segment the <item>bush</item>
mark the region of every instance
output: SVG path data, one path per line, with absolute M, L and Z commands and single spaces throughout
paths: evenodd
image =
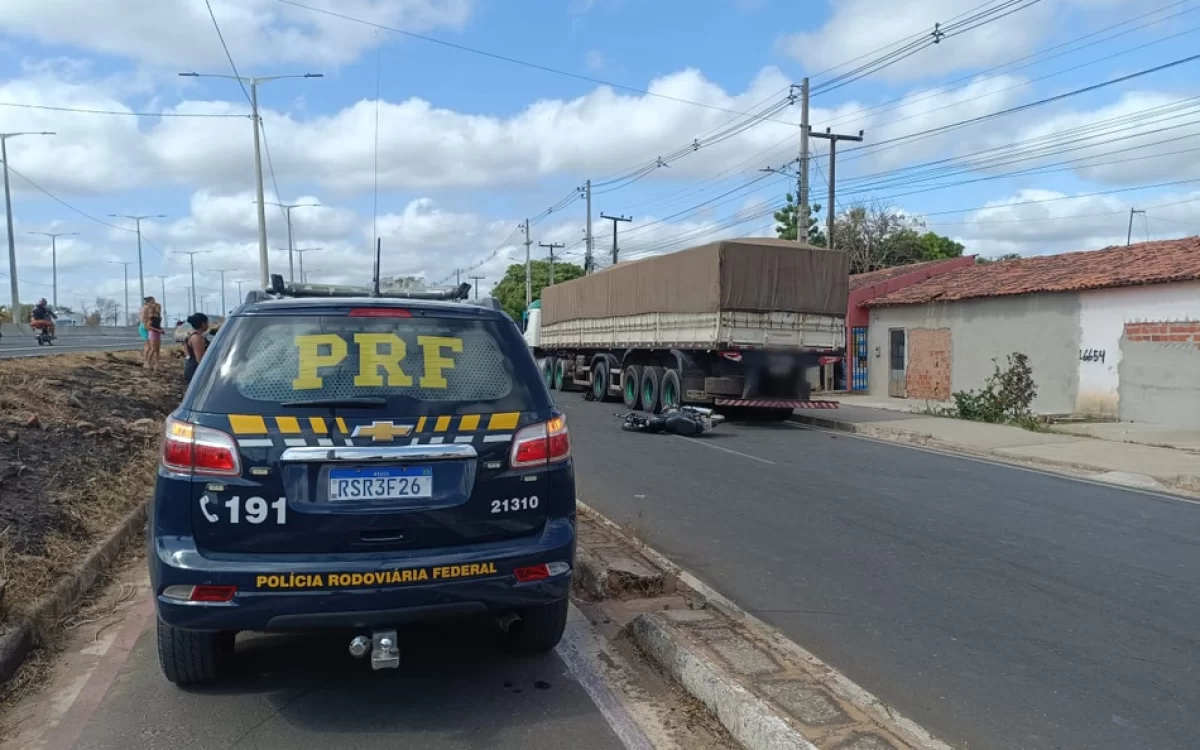
M 1032 403 L 1036 396 L 1036 387 L 1027 355 L 1015 352 L 1007 356 L 1007 367 L 1003 371 L 995 358 L 993 373 L 979 390 L 958 391 L 952 394 L 955 405 L 947 410 L 947 415 L 967 420 L 994 423 L 1016 423 L 1027 427 L 1035 424 L 1031 408 Z

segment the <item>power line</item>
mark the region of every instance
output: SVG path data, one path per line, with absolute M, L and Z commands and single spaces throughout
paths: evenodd
M 136 231 L 126 227 L 122 227 L 105 221 L 94 216 L 78 208 L 44 188 L 20 172 L 15 168 L 9 166 L 9 171 L 37 190 L 66 208 L 98 224 L 111 228 L 129 232 Z
M 0 102 L 0 107 L 9 107 L 70 113 L 101 115 L 174 118 L 209 118 L 213 119 L 242 118 L 248 116 L 243 114 L 203 113 L 151 112 L 72 107 L 32 104 L 15 102 Z
M 370 27 L 488 58 L 579 80 L 656 98 L 728 113 L 746 116 L 748 113 L 715 105 L 685 99 L 642 89 L 560 69 L 432 37 L 322 8 L 316 7 L 292 0 L 275 0 L 283 4 Z
M 204 0 L 213 26 L 235 77 L 247 101 L 253 105 L 252 98 L 244 83 L 231 54 L 220 27 L 211 4 L 211 0 Z

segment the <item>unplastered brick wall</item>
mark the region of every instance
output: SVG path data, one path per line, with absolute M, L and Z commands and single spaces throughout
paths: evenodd
M 1124 323 L 1124 335 L 1127 340 L 1134 341 L 1145 341 L 1165 343 L 1187 343 L 1200 347 L 1200 321 L 1149 321 Z
M 908 362 L 906 376 L 907 398 L 940 401 L 950 400 L 951 395 L 952 341 L 950 328 L 927 329 L 926 327 L 908 330 Z

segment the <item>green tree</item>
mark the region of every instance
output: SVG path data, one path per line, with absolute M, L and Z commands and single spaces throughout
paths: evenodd
M 785 206 L 774 213 L 774 218 L 777 223 L 775 229 L 778 239 L 797 240 L 797 220 L 798 211 L 794 194 L 787 193 Z M 822 247 L 826 245 L 825 235 L 821 228 L 818 218 L 822 208 L 821 204 L 815 204 L 810 207 L 808 234 L 808 244 Z
M 1022 256 L 1018 253 L 1008 253 L 993 258 L 989 258 L 981 256 L 976 257 L 976 264 L 986 264 L 996 262 L 1000 262 L 1020 259 Z
M 505 311 L 516 321 L 520 321 L 525 310 L 525 267 L 523 263 L 517 263 L 509 266 L 500 282 L 493 288 L 491 296 L 498 300 Z M 532 298 L 539 301 L 543 289 L 549 285 L 549 271 L 550 265 L 548 260 L 532 260 L 531 265 Z M 577 264 L 555 262 L 554 267 L 555 284 L 584 276 L 584 269 Z
M 947 237 L 935 233 L 930 230 L 919 237 L 922 248 L 922 259 L 928 261 L 949 259 L 961 257 L 965 249 L 963 245 Z

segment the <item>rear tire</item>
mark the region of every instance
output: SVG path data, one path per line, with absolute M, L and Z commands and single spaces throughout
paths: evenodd
M 157 620 L 157 646 L 160 664 L 165 677 L 174 684 L 181 686 L 200 684 L 215 681 L 225 674 L 233 658 L 236 632 L 207 632 L 183 630 Z
M 630 365 L 625 368 L 622 380 L 622 393 L 624 406 L 631 410 L 638 410 L 640 407 L 641 385 L 643 370 L 642 366 L 636 365 Z
M 554 649 L 561 640 L 567 620 L 569 608 L 569 598 L 565 598 L 557 602 L 527 608 L 519 612 L 522 618 L 520 629 L 516 632 L 511 632 L 506 635 L 507 645 L 514 650 L 526 653 L 543 653 Z
M 544 372 L 544 376 L 547 387 L 552 390 L 555 389 L 555 374 L 558 364 L 558 359 L 555 357 L 549 357 L 546 361 Z
M 607 361 L 601 360 L 592 367 L 592 391 L 594 400 L 602 402 L 609 400 L 608 393 L 608 388 L 611 381 L 611 375 Z
M 649 413 L 656 414 L 661 412 L 661 386 L 664 368 L 657 366 L 649 366 L 644 368 L 641 380 L 641 401 L 642 409 Z
M 554 382 L 553 387 L 555 390 L 562 391 L 566 390 L 566 374 L 567 360 L 559 358 L 555 362 L 553 372 L 553 378 Z
M 680 377 L 678 371 L 672 369 L 668 369 L 663 373 L 660 388 L 660 402 L 664 410 L 668 408 L 681 406 L 682 401 L 682 390 Z

